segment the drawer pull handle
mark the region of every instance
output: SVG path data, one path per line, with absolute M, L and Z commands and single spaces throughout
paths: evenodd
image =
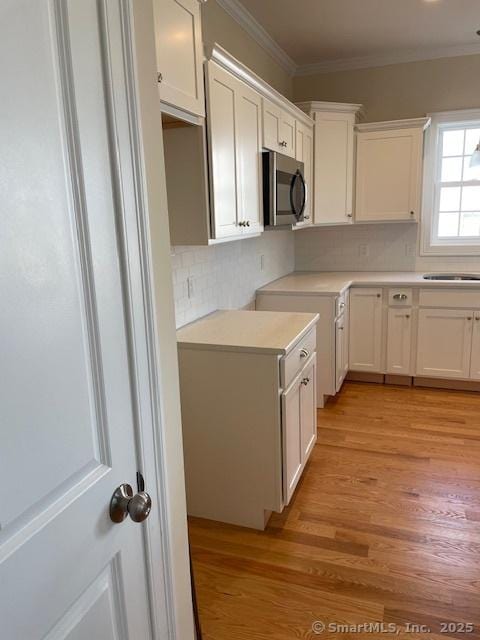
M 309 351 L 307 349 L 303 348 L 300 351 L 300 357 L 303 358 L 307 358 L 309 355 Z
M 402 293 L 403 294 L 398 293 L 393 295 L 393 299 L 396 300 L 404 301 L 408 299 L 408 297 L 407 295 Z
M 310 381 L 310 378 L 307 377 L 302 379 L 301 384 L 305 385 L 306 387 Z

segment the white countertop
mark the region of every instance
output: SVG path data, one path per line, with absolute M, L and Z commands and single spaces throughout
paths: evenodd
M 294 272 L 288 275 L 270 283 L 259 289 L 256 293 L 269 294 L 327 295 L 337 295 L 343 292 L 351 286 L 384 286 L 388 285 L 405 287 L 410 286 L 420 286 L 426 288 L 445 288 L 480 289 L 480 281 L 431 281 L 422 279 L 425 272 Z
M 177 330 L 177 340 L 179 348 L 202 349 L 212 349 L 228 351 L 244 351 L 283 355 L 289 352 L 296 342 L 312 328 L 318 320 L 318 314 L 308 313 L 290 313 L 284 312 L 231 310 L 233 311 L 218 311 Z

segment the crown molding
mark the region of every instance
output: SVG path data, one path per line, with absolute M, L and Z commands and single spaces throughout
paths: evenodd
M 245 83 L 271 102 L 291 114 L 295 119 L 300 121 L 308 127 L 313 127 L 314 123 L 310 117 L 245 65 L 233 56 L 222 47 L 215 43 L 210 50 L 206 50 L 208 62 L 214 62 Z
M 328 60 L 310 64 L 302 65 L 296 68 L 295 76 L 301 76 L 312 75 L 318 73 L 329 73 L 339 71 L 353 70 L 387 66 L 397 64 L 446 58 L 480 54 L 480 44 L 472 44 L 470 45 L 461 45 L 441 47 L 433 49 L 415 49 L 403 52 L 399 51 L 386 54 L 356 57 L 332 60 Z
M 361 104 L 344 103 L 321 101 L 306 101 L 304 102 L 299 102 L 295 103 L 298 108 L 308 114 L 314 111 L 317 112 L 340 113 L 345 113 L 357 115 L 363 113 L 363 105 Z
M 390 130 L 409 129 L 420 128 L 418 129 L 426 130 L 430 125 L 431 121 L 431 117 L 423 117 L 421 118 L 405 119 L 399 120 L 368 123 L 364 123 L 355 125 L 355 130 L 359 132 L 374 132 Z
M 290 76 L 294 75 L 297 69 L 297 65 L 290 57 L 275 41 L 261 25 L 243 5 L 237 0 L 215 0 L 219 5 L 266 51 L 270 54 L 273 58 Z

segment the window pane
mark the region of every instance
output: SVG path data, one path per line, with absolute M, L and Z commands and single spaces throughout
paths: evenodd
M 443 139 L 442 156 L 456 156 L 463 155 L 464 140 L 465 134 L 465 129 L 455 130 L 447 131 L 449 130 L 443 132 Z
M 459 213 L 453 213 L 450 212 L 446 213 L 439 213 L 438 237 L 458 236 L 458 223 Z
M 462 200 L 462 204 L 461 211 L 476 211 L 480 210 L 480 186 L 469 186 L 463 187 Z
M 461 187 L 442 187 L 440 195 L 440 211 L 458 211 L 460 208 L 460 197 Z
M 442 161 L 441 182 L 458 182 L 462 180 L 462 158 L 444 158 Z
M 474 180 L 480 180 L 480 165 L 475 166 L 470 168 L 470 162 L 471 156 L 466 156 L 464 159 L 463 181 Z
M 466 213 L 462 214 L 461 220 L 460 231 L 460 236 L 467 237 L 480 236 L 480 212 L 473 212 L 471 213 Z
M 480 128 L 476 129 L 470 129 L 466 131 L 466 135 L 465 154 L 472 154 L 476 147 L 480 141 Z

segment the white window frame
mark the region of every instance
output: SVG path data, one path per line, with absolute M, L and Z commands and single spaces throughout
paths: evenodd
M 473 256 L 480 255 L 480 239 L 474 238 L 445 239 L 437 238 L 435 233 L 436 215 L 436 186 L 441 168 L 439 158 L 440 133 L 445 129 L 459 127 L 470 127 L 476 122 L 480 122 L 480 109 L 471 109 L 428 114 L 431 118 L 431 125 L 427 131 L 425 141 L 421 232 L 420 254 L 426 256 L 436 255 L 441 256 Z

